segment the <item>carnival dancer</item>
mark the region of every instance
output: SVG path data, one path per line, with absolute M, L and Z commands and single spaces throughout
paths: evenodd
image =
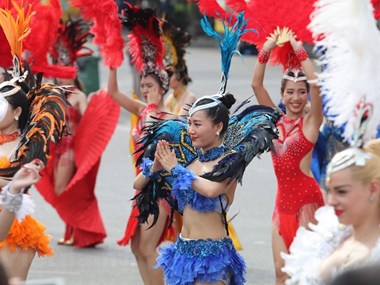
M 2 98 L 3 112 L 0 129 L 5 142 L 0 146 L 1 159 L 0 173 L 1 177 L 0 182 L 3 188 L 12 178 L 14 173 L 24 164 L 37 158 L 43 161 L 39 163 L 40 166 L 45 165 L 47 158 L 47 147 L 52 133 L 58 142 L 62 135 L 64 122 L 64 116 L 66 107 L 62 91 L 52 85 L 42 87 L 39 94 L 25 93 L 28 87 L 25 83 L 26 76 L 21 76 L 0 84 L 0 91 Z M 8 235 L 5 240 L 0 243 L 0 256 L 8 273 L 9 277 L 18 277 L 25 280 L 32 261 L 37 252 L 39 256 L 52 255 L 53 251 L 49 244 L 51 237 L 44 233 L 45 227 L 39 222 L 30 216 L 28 212 L 24 219 L 20 220 L 15 219 Z M 43 116 L 51 116 L 51 120 L 43 122 Z M 27 96 L 36 96 L 31 103 Z M 56 113 L 52 115 L 54 109 Z
M 48 154 L 48 147 L 51 140 L 59 142 L 66 128 L 65 116 L 68 103 L 65 98 L 65 90 L 53 84 L 49 83 L 42 84 L 40 77 L 35 78 L 28 68 L 27 63 L 21 64 L 20 59 L 23 48 L 23 41 L 30 31 L 28 25 L 33 13 L 30 8 L 25 12 L 23 7 L 18 6 L 16 2 L 7 9 L 1 9 L 0 24 L 8 42 L 10 50 L 8 57 L 13 57 L 12 78 L 9 78 L 9 74 L 5 73 L 6 81 L 0 84 L 1 104 L 1 124 L 0 128 L 3 138 L 3 143 L 0 147 L 1 156 L 0 171 L 0 186 L 5 186 L 12 178 L 21 166 L 37 159 L 43 161 L 39 165 L 46 165 Z M 9 277 L 18 277 L 25 280 L 32 261 L 37 252 L 39 256 L 52 255 L 52 250 L 49 245 L 50 237 L 44 233 L 46 227 L 27 214 L 22 221 L 15 220 L 6 239 L 0 243 L 0 256 L 6 268 Z M 7 45 L 7 41 L 2 44 Z
M 290 277 L 286 284 L 326 284 L 336 275 L 348 269 L 373 264 L 380 265 L 380 232 L 379 228 L 380 194 L 380 140 L 371 140 L 376 134 L 379 123 L 380 112 L 379 99 L 379 69 L 376 59 L 380 58 L 380 52 L 374 47 L 380 44 L 380 37 L 373 14 L 373 8 L 370 1 L 340 1 L 318 0 L 309 29 L 313 32 L 317 47 L 324 49 L 325 53 L 320 57 L 320 62 L 328 67 L 319 74 L 321 89 L 327 96 L 327 106 L 331 115 L 334 115 L 334 125 L 339 128 L 344 125 L 344 140 L 350 142 L 350 148 L 335 154 L 327 169 L 327 205 L 316 212 L 317 225 L 312 226 L 310 231 L 302 228 L 297 232 L 297 236 L 290 248 L 290 255 L 284 254 L 285 264 L 284 270 Z M 332 20 L 331 15 L 337 15 Z
M 281 33 L 287 33 L 295 54 L 302 66 L 302 70 L 295 68 L 285 71 L 281 84 L 281 95 L 286 109 L 286 113 L 277 124 L 280 134 L 278 140 L 274 141 L 276 153 L 272 153 L 273 164 L 277 180 L 277 188 L 276 203 L 272 221 L 272 247 L 276 273 L 276 284 L 282 284 L 287 276 L 281 272 L 283 262 L 279 252 L 287 252 L 299 226 L 307 226 L 313 219 L 315 210 L 324 205 L 322 194 L 318 183 L 312 176 L 310 168 L 313 147 L 318 138 L 319 128 L 322 122 L 322 100 L 319 92 L 319 88 L 315 83 L 306 81 L 315 79 L 314 67 L 301 43 L 295 40 L 291 31 L 281 30 L 275 30 L 265 43 L 259 54 L 252 78 L 252 86 L 259 103 L 268 106 L 275 106 L 263 84 L 266 65 L 272 49 L 276 47 L 276 43 Z M 310 91 L 310 109 L 304 116 L 304 109 Z
M 175 118 L 175 116 L 168 114 L 168 110 L 164 106 L 164 102 L 163 98 L 169 88 L 169 77 L 163 66 L 164 49 L 159 26 L 160 21 L 155 15 L 153 10 L 149 9 L 142 9 L 136 6 L 127 6 L 124 12 L 124 17 L 123 24 L 132 32 L 128 35 L 129 41 L 129 51 L 132 57 L 132 61 L 141 75 L 140 91 L 143 97 L 144 101 L 135 100 L 127 96 L 120 92 L 118 86 L 116 69 L 111 69 L 109 74 L 108 87 L 108 91 L 111 97 L 125 109 L 139 118 L 132 131 L 132 136 L 135 150 L 139 148 L 138 143 L 141 138 L 143 128 L 147 121 L 155 120 L 156 118 L 165 119 Z M 134 207 L 130 214 L 124 236 L 118 243 L 120 245 L 127 245 L 131 240 L 131 248 L 137 262 L 140 274 L 144 284 L 163 284 L 163 276 L 161 270 L 153 268 L 157 255 L 157 247 L 163 240 L 174 240 L 176 235 L 173 226 L 167 227 L 171 223 L 168 219 L 169 214 L 165 203 L 160 204 L 160 218 L 154 227 L 148 230 L 152 222 L 151 217 L 148 224 L 140 224 L 137 217 L 139 215 L 138 208 Z M 139 167 L 135 171 L 140 172 Z
M 226 91 L 226 87 L 231 59 L 238 41 L 245 30 L 246 23 L 242 14 L 238 14 L 234 20 L 235 24 L 226 28 L 223 39 L 213 30 L 205 17 L 201 23 L 207 34 L 220 40 L 222 51 L 222 83 L 218 93 L 214 95 L 202 97 L 195 102 L 189 111 L 188 123 L 178 120 L 157 123 L 147 128 L 146 136 L 143 141 L 144 155 L 139 158 L 144 162 L 140 165 L 143 172 L 136 177 L 134 188 L 143 189 L 135 198 L 140 209 L 140 216 L 142 223 L 151 212 L 158 216 L 157 205 L 161 199 L 166 199 L 174 208 L 177 202 L 179 212 L 183 212 L 183 226 L 175 244 L 161 248 L 157 266 L 164 270 L 166 284 L 245 284 L 245 262 L 236 251 L 231 240 L 228 236 L 228 223 L 225 215 L 233 201 L 237 183 L 241 181 L 245 168 L 254 157 L 270 148 L 273 138 L 277 137 L 275 125 L 278 115 L 271 107 L 253 106 L 246 108 L 238 114 L 229 118 L 229 109 L 235 101 L 234 96 Z
M 166 108 L 172 113 L 177 115 L 181 119 L 187 119 L 189 109 L 196 99 L 192 92 L 188 88 L 188 84 L 192 81 L 188 73 L 186 62 L 184 56 L 186 52 L 185 48 L 190 45 L 191 37 L 189 34 L 174 26 L 167 22 L 164 22 L 163 28 L 164 36 L 164 41 L 166 45 L 167 61 L 169 64 L 165 67 L 171 75 L 169 87 L 173 89 L 173 93 L 171 93 L 165 101 Z M 228 223 L 230 237 L 233 241 L 234 245 L 237 250 L 242 250 L 242 246 L 232 223 Z M 182 217 L 175 212 L 174 215 L 174 223 L 177 232 L 180 232 Z
M 88 23 L 81 19 L 74 20 L 69 19 L 61 24 L 57 32 L 59 36 L 49 54 L 55 64 L 45 71 L 46 76 L 56 75 L 59 85 L 66 86 L 70 91 L 67 99 L 71 104 L 67 118 L 70 124 L 70 134 L 62 139 L 60 143 L 52 145 L 51 150 L 53 154 L 43 172 L 43 177 L 36 186 L 38 190 L 43 196 L 56 210 L 66 225 L 65 236 L 57 241 L 59 245 L 73 245 L 77 247 L 90 247 L 102 243 L 107 235 L 102 219 L 95 193 L 96 178 L 100 164 L 101 156 L 112 135 L 118 121 L 120 107 L 108 96 L 106 90 L 101 90 L 92 95 L 90 102 L 82 91 L 78 79 L 76 61 L 79 57 L 87 56 L 93 53 L 85 45 L 88 35 Z M 68 68 L 74 69 L 75 72 L 63 72 Z

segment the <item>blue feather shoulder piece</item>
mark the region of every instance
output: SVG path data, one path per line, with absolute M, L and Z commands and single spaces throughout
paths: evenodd
M 195 149 L 192 145 L 191 139 L 187 132 L 187 123 L 181 120 L 166 120 L 168 121 L 155 122 L 147 123 L 147 125 L 144 129 L 144 136 L 139 143 L 142 145 L 136 152 L 145 151 L 137 160 L 136 165 L 139 165 L 141 162 L 143 157 L 148 157 L 153 160 L 156 147 L 158 140 L 164 140 L 169 142 L 171 149 L 174 149 L 179 163 L 185 167 L 193 161 L 197 157 L 197 153 Z
M 206 173 L 203 177 L 213 181 L 222 181 L 226 179 L 239 181 L 241 183 L 244 172 L 249 163 L 256 157 L 263 153 L 274 149 L 272 140 L 278 138 L 278 132 L 276 124 L 281 115 L 280 110 L 260 105 L 254 105 L 245 108 L 240 113 L 235 114 L 231 117 L 227 131 L 224 137 L 224 144 L 226 148 L 226 155 L 210 173 Z

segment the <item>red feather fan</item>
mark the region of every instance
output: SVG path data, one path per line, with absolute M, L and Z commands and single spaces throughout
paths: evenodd
M 246 10 L 247 8 L 247 2 L 244 0 L 226 0 L 225 2 L 228 7 L 236 12 L 241 12 Z
M 2 67 L 7 68 L 12 66 L 13 62 L 12 61 L 13 57 L 11 53 L 11 49 L 4 33 L 3 29 L 0 26 L 0 67 Z M 12 8 L 12 6 L 9 0 L 0 0 L 0 8 Z
M 74 7 L 80 8 L 83 18 L 93 23 L 93 25 L 90 31 L 94 36 L 94 43 L 98 45 L 104 58 L 105 65 L 111 68 L 118 68 L 122 63 L 124 58 L 123 54 L 124 42 L 121 31 L 121 24 L 118 15 L 118 10 L 116 2 L 113 0 L 104 0 L 100 1 L 88 0 L 71 0 L 70 3 Z
M 65 70 L 67 69 L 59 70 L 61 67 L 51 66 L 48 61 L 48 54 L 57 39 L 57 33 L 62 12 L 59 0 L 50 0 L 48 4 L 43 4 L 38 0 L 32 0 L 28 1 L 32 4 L 32 8 L 36 13 L 30 23 L 31 34 L 25 39 L 24 48 L 28 51 L 26 60 L 27 60 L 31 68 L 34 73 L 43 72 L 46 77 L 53 77 L 62 73 L 67 74 L 67 73 L 72 74 L 74 70 L 74 78 L 75 76 L 75 69 Z
M 218 0 L 188 0 L 191 2 L 197 2 L 198 7 L 200 12 L 210 17 L 217 18 L 225 19 L 227 17 L 227 13 L 220 5 L 217 1 Z M 228 2 L 236 2 L 232 0 Z M 240 2 L 241 1 L 236 1 L 238 2 Z
M 225 11 L 216 0 L 199 0 L 196 1 L 200 11 L 208 16 L 216 18 L 221 18 L 229 21 L 231 13 L 245 12 L 245 17 L 248 21 L 247 28 L 253 31 L 242 35 L 242 40 L 255 44 L 260 49 L 270 34 L 275 30 L 278 25 L 281 28 L 287 27 L 296 33 L 298 39 L 309 44 L 313 42 L 311 33 L 306 29 L 310 21 L 310 15 L 313 10 L 313 5 L 316 0 L 309 0 L 301 1 L 289 0 L 285 1 L 281 0 L 251 0 L 247 2 L 243 0 L 225 0 L 226 7 L 232 11 Z M 270 62 L 273 64 L 280 64 L 285 68 L 301 66 L 289 42 L 280 47 L 275 48 L 272 52 Z M 235 21 L 232 18 L 232 23 Z M 253 32 L 254 29 L 257 33 Z
M 241 38 L 244 40 L 253 43 L 260 49 L 261 49 L 269 34 L 273 32 L 278 25 L 281 28 L 288 27 L 297 35 L 297 39 L 305 43 L 313 43 L 312 35 L 311 34 L 307 27 L 310 22 L 310 15 L 314 9 L 313 5 L 316 0 L 307 0 L 301 1 L 289 0 L 285 1 L 281 0 L 265 0 L 261 1 L 255 0 L 248 1 L 245 17 L 252 20 L 248 22 L 248 28 L 255 29 L 259 32 L 257 33 L 247 33 Z M 282 64 L 285 70 L 290 66 L 295 66 L 299 65 L 298 59 L 294 55 L 294 53 L 290 43 L 286 43 L 284 46 L 275 48 L 272 52 L 270 62 L 273 64 Z
M 372 4 L 374 8 L 374 16 L 377 21 L 380 17 L 380 0 L 372 0 Z
M 0 67 L 2 67 L 7 68 L 12 66 L 13 64 L 12 60 L 13 58 L 12 54 L 11 53 L 11 49 L 9 45 L 5 35 L 2 28 L 0 26 Z

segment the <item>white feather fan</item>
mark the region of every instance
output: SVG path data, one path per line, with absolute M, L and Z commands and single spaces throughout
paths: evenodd
M 365 142 L 374 137 L 380 122 L 380 33 L 376 26 L 376 22 L 373 15 L 373 8 L 370 0 L 317 0 L 309 28 L 313 34 L 316 45 L 322 48 L 325 52 L 320 59 L 320 63 L 327 66 L 319 76 L 321 82 L 322 94 L 326 94 L 327 100 L 327 107 L 331 115 L 336 115 L 335 123 L 338 127 L 346 123 L 344 136 L 350 142 L 358 130 L 354 128 L 359 118 L 355 115 L 358 111 L 357 107 L 361 99 L 372 105 L 372 115 L 367 125 L 363 139 Z

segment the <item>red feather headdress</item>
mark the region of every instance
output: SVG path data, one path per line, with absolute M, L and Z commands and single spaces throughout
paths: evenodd
M 162 36 L 160 19 L 156 16 L 154 10 L 150 9 L 143 9 L 137 6 L 128 5 L 123 11 L 123 17 L 122 24 L 128 28 L 131 32 L 128 36 L 129 42 L 129 52 L 132 57 L 132 62 L 140 74 L 146 75 L 147 74 L 156 74 L 160 80 L 162 87 L 167 91 L 169 88 L 169 78 L 167 73 L 164 68 L 164 61 L 165 51 Z
M 64 66 L 71 66 L 75 65 L 76 60 L 81 57 L 90 55 L 94 52 L 88 48 L 84 46 L 87 41 L 89 34 L 89 27 L 87 22 L 82 19 L 74 20 L 69 18 L 66 22 L 61 21 L 58 31 L 58 36 L 56 41 L 51 52 L 52 57 L 54 62 Z

